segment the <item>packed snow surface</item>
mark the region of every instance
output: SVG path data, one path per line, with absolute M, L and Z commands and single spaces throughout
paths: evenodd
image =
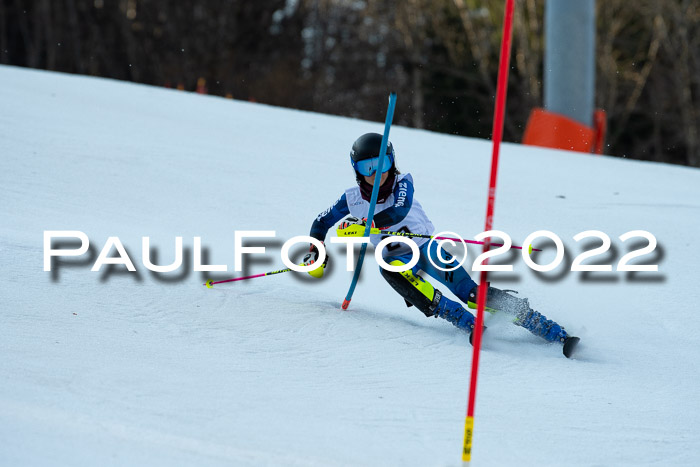
M 322 281 L 291 272 L 205 288 L 203 282 L 283 269 L 280 246 L 291 237 L 308 234 L 312 220 L 355 183 L 348 155 L 353 140 L 365 132 L 381 132 L 384 124 L 310 113 L 101 79 L 0 67 L 0 466 L 189 465 L 367 465 L 436 466 L 460 465 L 472 351 L 467 334 L 441 319 L 429 319 L 406 304 L 381 277 L 371 247 L 349 311 L 339 309 L 350 283 L 344 247 L 329 244 L 332 265 Z M 532 231 L 549 230 L 563 239 L 566 255 L 560 268 L 535 274 L 517 252 L 500 258 L 515 271 L 489 275 L 493 286 L 517 290 L 533 307 L 583 339 L 574 360 L 563 358 L 560 345 L 547 343 L 511 323 L 509 316 L 487 316 L 476 406 L 473 465 L 700 465 L 700 323 L 698 281 L 700 214 L 700 170 L 507 144 L 502 147 L 494 225 L 519 245 Z M 400 170 L 414 175 L 415 194 L 438 229 L 471 238 L 483 230 L 491 152 L 491 142 L 393 126 L 391 134 Z M 83 256 L 54 260 L 51 273 L 44 271 L 44 230 L 84 231 L 91 247 Z M 601 244 L 592 238 L 576 242 L 572 237 L 585 230 L 600 230 L 612 238 L 611 250 L 584 263 L 612 264 L 613 272 L 570 272 L 574 257 Z M 618 237 L 631 230 L 647 230 L 659 240 L 656 249 L 629 264 L 659 264 L 658 272 L 616 272 L 622 255 L 647 244 L 641 237 L 623 242 Z M 244 255 L 244 271 L 235 272 L 235 231 L 275 230 L 275 238 L 245 239 L 245 246 L 266 246 L 265 254 Z M 109 238 L 118 236 L 137 272 L 120 265 L 105 265 L 95 273 L 91 269 Z M 142 237 L 150 237 L 151 261 L 162 266 L 174 262 L 176 237 L 183 237 L 184 261 L 175 273 L 151 273 L 142 260 Z M 194 272 L 194 237 L 201 237 L 203 264 L 226 265 L 228 272 Z M 541 237 L 539 264 L 554 259 L 555 244 Z M 57 240 L 54 248 L 77 248 L 77 243 Z M 468 269 L 480 249 L 469 247 Z M 399 95 L 397 114 L 407 108 Z M 299 258 L 303 244 L 291 251 Z

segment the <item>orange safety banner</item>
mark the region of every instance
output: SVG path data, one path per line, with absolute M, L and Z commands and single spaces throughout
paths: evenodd
M 532 111 L 526 127 L 523 139 L 523 144 L 582 152 L 592 153 L 597 137 L 594 129 L 558 113 L 550 112 L 541 108 L 537 108 Z

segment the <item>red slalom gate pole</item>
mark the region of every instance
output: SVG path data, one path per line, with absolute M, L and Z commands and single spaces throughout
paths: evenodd
M 484 232 L 492 230 L 498 165 L 500 146 L 502 138 L 511 46 L 511 39 L 514 4 L 514 0 L 506 0 L 504 16 L 503 33 L 501 48 L 493 128 L 493 147 L 490 180 Z M 487 286 L 487 271 L 481 271 L 477 302 L 477 312 L 474 331 L 473 351 L 469 395 L 465 425 L 465 430 L 462 457 L 464 463 L 470 462 L 471 458 L 474 423 L 474 414 L 479 360 Z M 490 249 L 490 237 L 485 239 L 483 250 L 484 254 Z M 487 258 L 483 264 L 487 264 Z

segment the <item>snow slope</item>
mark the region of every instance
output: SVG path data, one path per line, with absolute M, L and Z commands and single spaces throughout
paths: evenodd
M 202 282 L 280 269 L 280 245 L 292 236 L 307 234 L 313 218 L 354 182 L 347 155 L 354 138 L 367 131 L 381 132 L 382 124 L 296 111 L 113 81 L 2 66 L 0 76 L 0 465 L 206 465 L 459 465 L 471 358 L 467 335 L 443 320 L 429 319 L 404 303 L 381 278 L 374 258 L 368 257 L 349 312 L 338 309 L 350 283 L 343 249 L 332 244 L 330 273 L 321 282 L 294 272 L 206 288 Z M 493 285 L 517 289 L 537 309 L 583 338 L 577 359 L 565 360 L 557 346 L 546 344 L 499 316 L 490 319 L 481 360 L 473 459 L 475 465 L 700 465 L 700 356 L 697 234 L 700 226 L 700 170 L 504 144 L 494 227 L 509 233 L 517 245 L 531 232 L 547 228 L 563 238 L 568 256 L 563 267 L 537 275 L 513 254 L 514 273 L 492 274 Z M 418 198 L 438 228 L 471 237 L 482 230 L 490 157 L 490 142 L 394 127 L 391 134 L 401 171 L 413 173 Z M 639 262 L 659 262 L 659 273 L 579 273 L 565 268 L 583 249 L 571 237 L 590 228 L 608 233 L 616 250 L 601 258 L 614 265 L 630 247 L 617 236 L 641 228 L 657 236 L 659 248 Z M 63 260 L 50 272 L 43 272 L 43 231 L 80 230 L 90 237 L 91 251 L 83 257 Z M 267 254 L 250 256 L 243 273 L 234 272 L 234 230 L 276 230 L 276 237 L 247 243 L 267 246 Z M 184 237 L 185 265 L 175 274 L 152 274 L 141 262 L 141 237 L 149 235 L 160 265 L 173 261 L 175 236 Z M 120 265 L 89 271 L 110 235 L 121 239 L 138 271 L 130 274 Z M 209 264 L 228 264 L 228 273 L 193 273 L 192 252 L 194 236 L 201 236 Z M 551 248 L 537 259 L 544 264 L 554 256 Z

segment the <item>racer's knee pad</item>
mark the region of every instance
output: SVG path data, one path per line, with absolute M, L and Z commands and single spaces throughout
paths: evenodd
M 400 272 L 392 272 L 381 268 L 381 274 L 387 281 L 406 301 L 416 307 L 428 317 L 433 316 L 442 296 L 442 293 L 410 269 Z M 402 266 L 406 264 L 402 261 L 397 259 L 390 262 L 390 266 Z

